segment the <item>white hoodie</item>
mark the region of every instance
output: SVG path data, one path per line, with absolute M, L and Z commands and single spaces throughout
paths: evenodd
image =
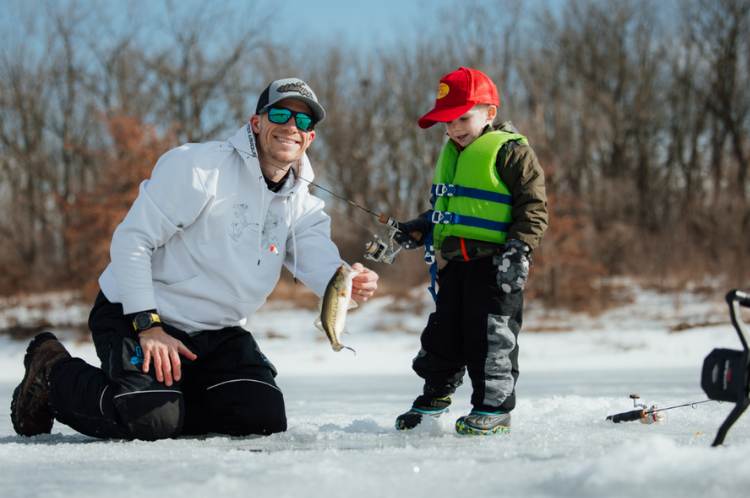
M 167 152 L 159 159 L 150 178 L 140 185 L 139 194 L 122 223 L 115 229 L 110 250 L 111 262 L 99 278 L 100 288 L 111 302 L 122 303 L 125 314 L 156 308 L 164 322 L 188 332 L 236 326 L 246 328 L 250 316 L 260 307 L 277 284 L 283 263 L 304 284 L 320 296 L 341 262 L 339 252 L 330 238 L 330 219 L 323 210 L 324 202 L 310 194 L 307 182 L 296 177 L 313 180 L 312 168 L 306 155 L 301 159 L 299 171 L 293 172 L 278 193 L 268 190 L 259 165 L 254 136 L 248 124 L 227 141 L 183 145 Z

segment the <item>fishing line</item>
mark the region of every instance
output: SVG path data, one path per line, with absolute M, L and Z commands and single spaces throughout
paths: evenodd
M 299 167 L 300 163 L 298 160 L 295 165 L 291 166 L 287 169 L 271 164 L 270 166 L 286 173 L 285 176 L 291 170 L 294 177 L 322 190 L 335 198 L 339 199 L 360 210 L 376 218 L 378 222 L 384 225 L 387 232 L 386 237 L 381 237 L 377 234 L 373 234 L 373 238 L 365 245 L 365 258 L 376 262 L 392 264 L 396 256 L 401 251 L 402 246 L 395 241 L 395 235 L 403 230 L 400 225 L 394 218 L 382 213 L 378 213 L 371 209 L 314 182 L 301 176 L 294 166 Z M 353 216 L 347 216 L 348 220 L 358 225 L 369 233 L 372 233 L 371 228 L 356 220 Z
M 658 408 L 646 411 L 646 413 L 653 413 L 665 411 L 677 408 L 689 406 L 694 408 L 696 405 L 704 403 L 716 401 L 717 400 L 708 399 L 700 401 L 691 402 L 673 406 L 662 408 Z
M 326 192 L 332 196 L 345 202 L 346 202 L 352 206 L 361 210 L 376 218 L 380 219 L 382 215 L 367 207 L 359 204 L 358 203 L 327 188 L 311 180 L 304 178 L 297 172 L 293 166 L 289 168 L 292 172 L 295 178 L 303 181 Z M 281 171 L 290 171 L 278 166 L 272 165 L 271 166 Z M 296 165 L 300 165 L 299 161 Z

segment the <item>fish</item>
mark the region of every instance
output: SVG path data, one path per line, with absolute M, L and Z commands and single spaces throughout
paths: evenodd
M 337 352 L 345 348 L 357 353 L 353 348 L 341 344 L 340 339 L 344 332 L 347 314 L 349 309 L 357 307 L 357 303 L 352 298 L 352 281 L 359 272 L 343 261 L 332 277 L 327 285 L 321 300 L 320 314 L 315 322 L 315 326 L 326 334 L 333 350 Z

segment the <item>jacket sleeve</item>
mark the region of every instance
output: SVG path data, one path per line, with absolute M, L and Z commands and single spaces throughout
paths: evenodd
M 538 247 L 548 226 L 548 215 L 544 173 L 534 152 L 530 146 L 510 141 L 500 152 L 497 159 L 497 167 L 499 175 L 510 191 L 513 199 L 512 212 L 512 223 L 508 232 L 508 238 L 521 240 L 530 246 L 532 250 Z
M 305 193 L 300 212 L 293 222 L 286 245 L 287 249 L 284 264 L 290 272 L 317 295 L 322 296 L 329 281 L 338 268 L 342 261 L 337 247 L 331 239 L 331 219 L 324 211 L 324 202 L 315 196 Z
M 198 216 L 209 200 L 200 173 L 192 166 L 190 146 L 183 146 L 163 154 L 153 171 L 151 178 L 141 183 L 138 195 L 124 219 L 114 231 L 110 251 L 112 269 L 125 314 L 156 308 L 151 269 L 151 256 L 156 249 L 164 244 L 177 232 L 190 225 Z

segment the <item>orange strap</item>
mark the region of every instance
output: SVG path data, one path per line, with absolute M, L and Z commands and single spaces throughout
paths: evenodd
M 461 237 L 460 240 L 460 246 L 462 255 L 464 259 L 464 261 L 470 261 L 470 259 L 467 252 L 465 243 L 465 239 Z

